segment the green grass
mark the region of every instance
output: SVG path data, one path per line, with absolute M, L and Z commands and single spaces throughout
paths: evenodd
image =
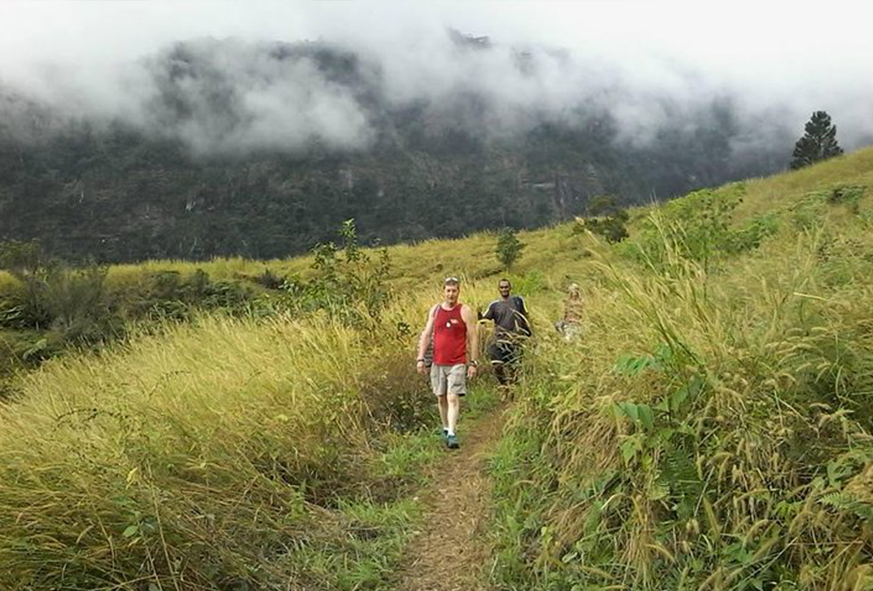
M 527 247 L 509 276 L 532 310 L 537 342 L 528 355 L 513 413 L 491 468 L 495 482 L 493 582 L 498 589 L 864 589 L 871 571 L 873 357 L 869 313 L 873 306 L 872 150 L 865 150 L 798 172 L 743 183 L 740 204 L 711 224 L 693 202 L 716 208 L 741 192 L 737 184 L 664 206 L 632 210 L 629 242 L 611 246 L 569 224 L 518 234 Z M 481 309 L 494 298 L 500 272 L 494 253 L 495 235 L 483 234 L 464 239 L 391 247 L 394 300 L 377 323 L 353 327 L 319 313 L 308 317 L 206 314 L 136 333 L 97 352 L 68 353 L 15 380 L 16 397 L 0 409 L 0 589 L 242 589 L 247 588 L 390 589 L 392 571 L 421 512 L 407 494 L 426 483 L 426 467 L 434 460 L 434 406 L 423 379 L 412 372 L 416 336 L 446 274 L 463 277 L 462 300 Z M 232 259 L 198 264 L 168 261 L 112 268 L 107 279 L 112 289 L 135 292 L 145 272 L 205 270 L 213 280 L 247 281 L 269 268 L 278 274 L 309 272 L 307 257 L 266 263 Z M 580 339 L 566 344 L 551 330 L 569 281 L 582 285 L 584 310 Z M 494 390 L 486 379 L 469 396 L 465 422 L 496 404 Z
M 382 389 L 382 382 L 391 382 L 392 361 L 406 352 L 400 336 L 382 333 L 381 347 L 373 348 L 362 333 L 326 320 L 275 319 L 268 322 L 208 316 L 189 326 L 169 326 L 161 333 L 139 337 L 94 356 L 69 357 L 50 364 L 23 380 L 17 402 L 0 411 L 3 458 L 0 467 L 0 588 L 135 588 L 135 580 L 151 580 L 170 589 L 184 579 L 212 589 L 236 580 L 264 584 L 286 577 L 307 579 L 306 569 L 289 573 L 273 559 L 289 547 L 319 548 L 333 539 L 338 502 L 343 499 L 366 499 L 370 488 L 391 489 L 383 484 L 378 451 L 371 448 L 370 439 L 387 431 L 395 421 L 410 422 L 410 413 L 426 417 L 432 401 L 422 394 L 423 384 L 409 383 L 406 389 Z
M 868 219 L 873 152 L 869 150 L 809 170 L 746 184 L 742 201 L 723 230 L 695 234 L 703 210 L 680 200 L 652 211 L 648 228 L 638 219 L 629 244 L 595 248 L 583 286 L 585 307 L 581 339 L 570 344 L 546 334 L 529 360 L 525 386 L 529 397 L 517 408 L 492 469 L 496 484 L 494 530 L 497 556 L 493 582 L 498 589 L 862 589 L 871 584 L 872 543 L 868 534 L 873 508 L 869 468 L 873 462 L 873 361 L 868 318 L 873 302 L 873 246 Z M 775 228 L 757 247 L 727 248 L 750 219 L 770 215 Z M 799 207 L 812 209 L 799 225 L 795 216 Z M 714 192 L 717 198 L 730 198 L 735 186 Z M 638 246 L 658 257 L 638 257 Z
M 336 530 L 323 544 L 302 546 L 277 559 L 279 564 L 287 561 L 286 567 L 289 571 L 302 570 L 306 573 L 301 582 L 306 589 L 334 589 L 344 591 L 370 590 L 379 591 L 393 589 L 394 573 L 414 530 L 414 525 L 421 520 L 421 508 L 416 500 L 403 499 L 392 503 L 356 502 L 343 502 L 337 510 Z

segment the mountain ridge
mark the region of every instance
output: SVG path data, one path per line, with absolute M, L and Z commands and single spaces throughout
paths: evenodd
M 583 97 L 569 110 L 551 112 L 547 103 L 526 110 L 523 103 L 507 106 L 490 90 L 467 81 L 447 94 L 402 99 L 390 96 L 384 72 L 375 58 L 326 42 L 244 44 L 233 40 L 181 42 L 143 61 L 152 89 L 139 97 L 138 120 L 118 117 L 102 121 L 81 112 L 67 118 L 38 101 L 6 94 L 0 131 L 0 239 L 40 240 L 49 251 L 69 259 L 127 262 L 156 258 L 204 259 L 216 256 L 275 258 L 303 252 L 328 238 L 343 219 L 356 218 L 362 240 L 392 243 L 458 235 L 505 226 L 528 229 L 582 214 L 590 197 L 609 194 L 626 204 L 666 198 L 736 179 L 772 173 L 784 167 L 790 146 L 783 132 L 780 146 L 744 147 L 745 125 L 731 96 L 720 96 L 689 111 L 665 97 L 645 97 L 668 121 L 644 144 L 625 139 L 615 115 L 599 102 Z M 463 60 L 497 51 L 496 44 L 457 34 L 451 38 Z M 537 76 L 537 56 L 516 51 L 514 65 L 523 77 Z M 623 90 L 604 83 L 605 102 Z

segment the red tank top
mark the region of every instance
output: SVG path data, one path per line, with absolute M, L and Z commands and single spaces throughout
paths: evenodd
M 461 316 L 462 305 L 458 304 L 450 310 L 443 309 L 442 305 L 437 305 L 434 321 L 434 348 L 433 363 L 439 365 L 454 365 L 466 363 L 466 339 L 467 327 Z

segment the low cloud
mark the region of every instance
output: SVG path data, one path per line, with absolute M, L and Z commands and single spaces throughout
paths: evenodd
M 198 153 L 236 153 L 257 150 L 300 150 L 313 140 L 321 141 L 328 149 L 363 149 L 372 141 L 373 131 L 359 99 L 349 86 L 329 78 L 304 45 L 297 48 L 279 44 L 250 44 L 237 41 L 200 40 L 178 44 L 137 66 L 147 70 L 150 84 L 140 98 L 131 97 L 142 109 L 141 120 L 161 134 L 180 137 Z
M 390 113 L 414 107 L 422 109 L 428 132 L 460 127 L 493 139 L 509 138 L 545 122 L 584 128 L 591 117 L 609 113 L 619 142 L 645 146 L 666 126 L 710 124 L 704 114 L 714 106 L 728 104 L 736 116 L 734 148 L 738 151 L 789 141 L 787 129 L 799 136 L 812 110 L 828 109 L 838 127 L 838 140 L 849 150 L 873 139 L 873 108 L 868 107 L 873 81 L 859 74 L 868 66 L 853 37 L 825 48 L 825 56 L 800 52 L 798 64 L 791 61 L 789 48 L 755 35 L 783 33 L 746 18 L 749 36 L 735 30 L 735 60 L 718 51 L 721 38 L 707 38 L 700 26 L 676 26 L 676 18 L 703 18 L 687 5 L 675 5 L 674 19 L 649 23 L 654 34 L 622 11 L 653 20 L 664 15 L 630 0 L 613 9 L 599 3 L 483 3 L 463 12 L 455 2 L 424 9 L 408 4 L 313 3 L 281 8 L 268 4 L 206 3 L 37 3 L 36 9 L 9 2 L 0 11 L 7 34 L 0 43 L 0 108 L 5 114 L 5 127 L 20 135 L 26 127 L 12 121 L 36 105 L 55 114 L 49 130 L 67 120 L 124 121 L 148 134 L 180 139 L 196 154 L 240 154 L 259 150 L 302 151 L 315 142 L 330 150 L 362 150 L 374 144 Z M 742 5 L 717 18 L 740 25 L 749 11 Z M 761 19 L 773 17 L 771 8 L 756 12 Z M 69 30 L 58 26 L 58 16 L 69 19 Z M 791 15 L 773 23 L 792 25 Z M 612 25 L 613 35 L 597 32 Z M 796 20 L 798 28 L 814 21 Z

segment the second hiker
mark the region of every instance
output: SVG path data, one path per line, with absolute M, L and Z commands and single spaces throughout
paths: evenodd
M 495 322 L 495 333 L 488 350 L 491 363 L 498 381 L 501 386 L 505 387 L 514 381 L 516 366 L 520 358 L 523 340 L 529 338 L 532 334 L 524 299 L 520 296 L 511 294 L 512 285 L 508 279 L 502 277 L 497 284 L 500 298 L 492 302 L 482 318 Z

